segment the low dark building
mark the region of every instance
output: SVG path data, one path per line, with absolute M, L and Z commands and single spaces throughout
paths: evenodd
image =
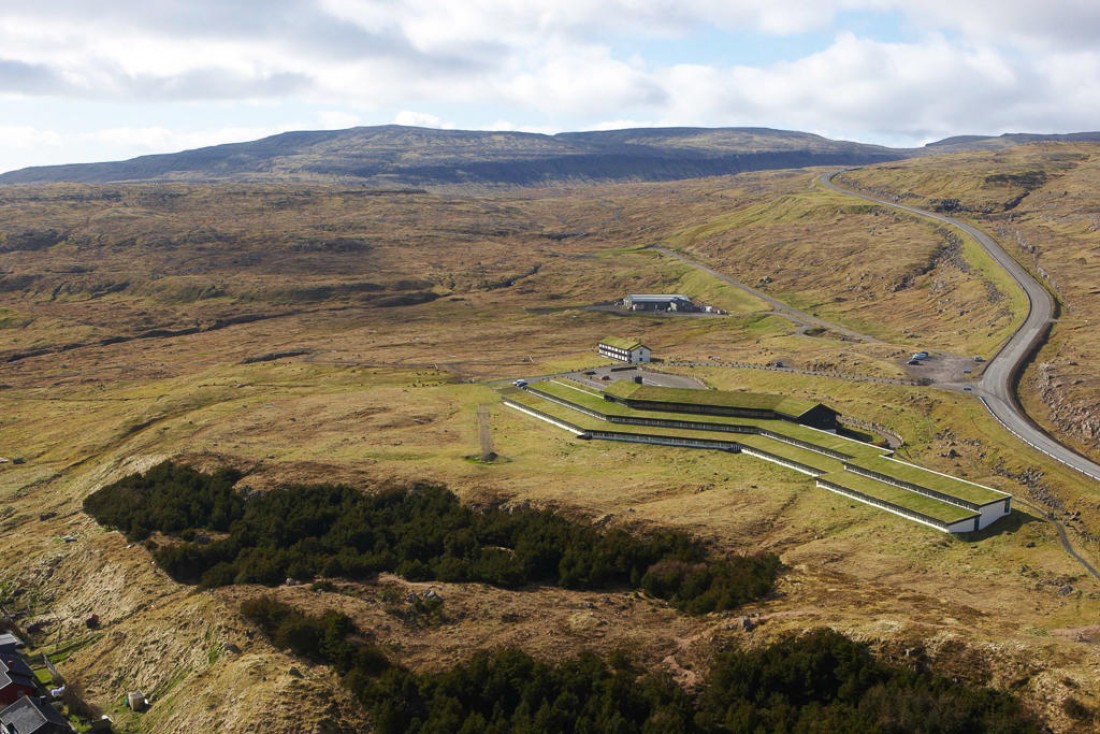
M 680 294 L 628 294 L 623 302 L 626 307 L 633 311 L 684 312 L 692 312 L 697 309 L 688 296 Z
M 0 711 L 0 730 L 5 734 L 70 734 L 74 731 L 66 719 L 55 709 L 48 704 L 29 696 L 23 696 L 14 703 Z
M 11 654 L 5 654 L 0 660 L 0 705 L 9 705 L 26 695 L 36 695 L 38 691 L 37 681 L 32 670 L 21 657 Z
M 15 635 L 11 633 L 0 634 L 0 655 L 14 653 L 15 651 L 24 647 L 24 643 Z

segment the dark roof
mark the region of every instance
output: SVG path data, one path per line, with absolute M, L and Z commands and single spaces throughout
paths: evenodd
M 13 650 L 24 646 L 24 643 L 15 635 L 11 633 L 0 634 L 0 651 Z
M 11 726 L 16 734 L 65 734 L 73 731 L 65 718 L 53 707 L 38 700 L 24 696 L 0 712 L 0 724 Z
M 687 296 L 682 294 L 628 294 L 627 299 L 636 302 L 663 302 L 677 300 L 688 301 L 692 300 Z
M 0 690 L 6 689 L 10 685 L 14 684 L 21 685 L 25 687 L 36 688 L 36 677 L 27 663 L 17 656 L 5 656 L 0 662 Z

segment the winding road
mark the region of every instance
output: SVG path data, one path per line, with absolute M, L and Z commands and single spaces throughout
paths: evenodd
M 1095 480 L 1100 482 L 1100 465 L 1058 442 L 1035 423 L 1023 410 L 1016 397 L 1015 385 L 1019 372 L 1032 354 L 1040 345 L 1053 322 L 1054 302 L 1045 288 L 988 235 L 974 227 L 955 218 L 878 198 L 837 185 L 833 179 L 843 170 L 822 174 L 820 181 L 829 189 L 950 225 L 970 236 L 1007 272 L 1026 294 L 1029 304 L 1029 311 L 1024 322 L 989 362 L 974 392 L 993 416 L 1008 430 L 1033 448 Z

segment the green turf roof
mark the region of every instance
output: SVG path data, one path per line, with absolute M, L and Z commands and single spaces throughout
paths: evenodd
M 826 472 L 842 472 L 842 463 L 835 459 L 795 446 L 756 434 L 724 433 L 710 431 L 610 423 L 586 415 L 539 397 L 537 392 L 517 390 L 506 395 L 513 400 L 582 429 L 629 434 L 640 434 L 733 442 L 756 448 L 771 454 Z M 572 389 L 559 385 L 559 391 Z M 537 387 L 542 388 L 550 383 L 539 383 Z M 614 405 L 606 401 L 600 401 L 607 405 Z M 580 406 L 582 401 L 573 401 Z
M 607 423 L 548 401 L 530 392 L 514 388 L 508 388 L 501 391 L 502 397 L 524 406 L 529 407 L 573 425 L 582 430 L 586 430 L 594 427 L 598 424 L 607 425 Z
M 609 423 L 545 399 L 535 391 L 540 391 L 605 416 L 623 416 L 652 418 L 718 425 L 724 424 L 756 427 L 856 456 L 849 464 L 861 467 L 980 505 L 1005 499 L 1008 494 L 881 456 L 882 449 L 781 420 L 739 418 L 638 410 L 606 400 L 589 388 L 566 380 L 534 383 L 531 390 L 506 389 L 503 393 L 515 401 L 585 430 L 734 442 L 826 472 L 822 479 L 951 525 L 976 515 L 974 511 L 871 478 L 844 471 L 841 461 L 762 435 Z M 632 383 L 618 383 L 620 392 L 633 393 L 640 387 Z
M 668 388 L 619 381 L 607 386 L 606 392 L 621 399 L 665 403 L 695 404 L 721 407 L 771 411 L 792 417 L 798 417 L 817 407 L 819 403 L 791 398 L 776 394 L 733 391 L 706 390 L 686 388 Z
M 599 342 L 602 344 L 629 351 L 643 346 L 640 342 L 635 339 L 631 339 L 619 337 L 611 336 L 603 339 Z
M 513 401 L 539 411 L 551 417 L 571 424 L 585 431 L 597 431 L 626 434 L 634 434 L 738 443 L 742 434 L 727 433 L 723 434 L 708 431 L 701 431 L 611 423 L 587 416 L 572 409 L 538 397 L 536 393 L 517 390 L 513 392 L 502 391 L 503 395 Z
M 1003 492 L 935 472 L 906 462 L 881 457 L 855 462 L 857 465 L 919 486 L 981 505 L 1003 500 L 1010 495 Z
M 916 512 L 948 524 L 952 524 L 979 515 L 975 511 L 947 503 L 872 479 L 855 475 L 849 472 L 824 474 L 820 479 L 853 490 L 890 504 Z
M 805 465 L 823 472 L 835 472 L 844 470 L 841 462 L 813 451 L 781 442 L 777 440 L 754 434 L 735 434 L 738 442 L 747 447 L 758 449 L 767 453 Z
M 773 419 L 708 415 L 704 414 L 638 410 L 622 404 L 603 399 L 600 394 L 588 387 L 570 380 L 555 380 L 531 384 L 531 389 L 541 391 L 605 415 L 683 421 L 717 426 L 728 425 L 747 426 L 762 429 L 856 457 L 879 457 L 885 449 L 831 433 L 787 421 Z

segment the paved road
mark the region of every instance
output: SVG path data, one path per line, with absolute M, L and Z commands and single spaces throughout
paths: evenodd
M 691 259 L 673 250 L 660 246 L 655 246 L 654 249 L 665 255 L 679 260 L 693 267 L 703 271 L 726 283 L 746 292 L 770 305 L 775 313 L 784 317 L 799 325 L 801 332 L 807 328 L 817 327 L 835 332 L 855 341 L 878 343 L 878 339 L 826 321 L 796 309 L 782 301 L 760 290 L 747 285 L 729 276 Z
M 973 237 L 989 254 L 1022 288 L 1029 300 L 1029 312 L 1024 322 L 989 362 L 978 385 L 973 390 L 986 407 L 1009 431 L 1034 448 L 1095 480 L 1100 481 L 1100 465 L 1079 454 L 1055 440 L 1028 417 L 1018 402 L 1015 391 L 1016 375 L 1031 354 L 1042 342 L 1053 320 L 1054 306 L 1050 293 L 987 234 L 966 223 L 951 217 L 881 199 L 837 185 L 832 179 L 841 171 L 823 174 L 820 181 L 833 191 L 857 197 L 950 225 Z

